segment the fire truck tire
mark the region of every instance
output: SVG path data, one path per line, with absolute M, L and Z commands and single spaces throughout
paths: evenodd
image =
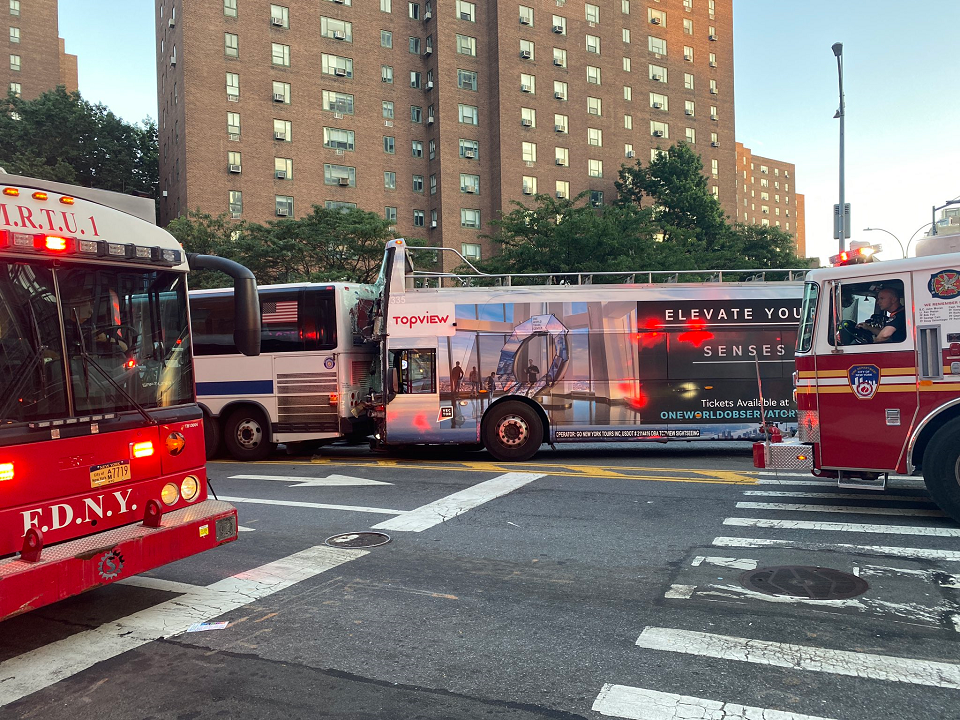
M 955 521 L 960 522 L 960 417 L 948 422 L 936 432 L 925 449 L 922 468 L 925 485 L 936 504 Z
M 203 418 L 205 449 L 206 459 L 214 459 L 220 452 L 222 448 L 222 431 L 219 419 L 211 417 L 204 411 Z
M 482 428 L 482 438 L 486 449 L 498 461 L 524 461 L 530 459 L 539 449 L 543 441 L 543 428 L 541 420 L 536 411 L 524 403 L 509 401 L 497 405 L 485 415 Z
M 260 461 L 265 459 L 275 450 L 275 444 L 268 441 L 268 434 L 269 430 L 266 417 L 260 409 L 250 406 L 245 406 L 235 409 L 227 418 L 224 429 L 224 439 L 227 450 L 233 458 L 239 461 Z

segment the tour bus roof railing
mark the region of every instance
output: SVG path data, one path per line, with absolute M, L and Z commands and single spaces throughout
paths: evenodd
M 610 284 L 665 283 L 696 282 L 745 282 L 800 281 L 812 268 L 707 270 L 649 271 L 611 271 L 544 273 L 513 273 L 493 274 L 481 272 L 470 261 L 454 248 L 415 246 L 406 245 L 407 250 L 454 253 L 474 273 L 468 274 L 447 272 L 415 271 L 407 279 L 424 280 L 424 287 L 429 287 L 428 280 L 436 280 L 436 287 L 443 287 L 446 279 L 452 280 L 452 286 L 466 287 L 473 286 L 475 281 L 484 281 L 484 285 L 491 283 L 495 286 L 509 287 L 531 285 L 592 285 L 597 277 Z M 691 280 L 682 280 L 687 276 Z M 619 282 L 613 278 L 622 278 Z M 539 279 L 547 282 L 535 282 Z

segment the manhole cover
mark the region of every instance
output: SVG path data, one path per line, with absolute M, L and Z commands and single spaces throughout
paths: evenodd
M 326 539 L 325 544 L 332 547 L 347 548 L 363 548 L 374 547 L 386 544 L 390 542 L 391 538 L 387 534 L 376 532 L 358 532 L 354 533 L 344 533 L 332 536 Z
M 819 600 L 849 599 L 864 593 L 869 587 L 865 581 L 854 575 L 829 568 L 805 566 L 778 566 L 757 569 L 743 573 L 740 577 L 740 584 L 747 589 L 771 595 L 779 595 Z

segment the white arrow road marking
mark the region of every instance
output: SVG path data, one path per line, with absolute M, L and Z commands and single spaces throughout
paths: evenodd
M 635 720 L 681 720 L 691 718 L 722 718 L 726 720 L 830 720 L 819 716 L 812 716 L 771 709 L 746 706 L 689 696 L 680 695 L 621 685 L 605 684 L 591 709 L 604 715 Z
M 392 483 L 363 478 L 332 474 L 325 478 L 241 474 L 229 476 L 229 479 L 264 480 L 268 480 L 295 483 L 289 487 L 335 487 L 358 486 L 392 485 Z
M 219 496 L 222 501 L 233 503 L 245 503 L 280 506 L 304 508 L 350 511 L 366 513 L 393 515 L 401 515 L 411 512 L 402 510 L 357 506 L 352 506 L 296 501 L 261 499 L 225 496 Z
M 238 525 L 238 531 L 241 532 L 251 532 L 255 531 L 255 528 L 248 527 L 246 526 L 242 526 Z
M 855 677 L 955 689 L 960 689 L 960 665 L 950 663 L 829 649 L 691 631 L 647 626 L 635 644 L 644 648 L 759 664 Z
M 186 631 L 191 625 L 216 618 L 347 562 L 366 555 L 368 551 L 316 546 L 204 587 L 192 586 L 143 577 L 129 580 L 129 584 L 186 592 L 186 594 L 93 629 L 77 633 L 0 663 L 0 707 L 43 689 L 103 661 L 161 638 L 168 638 Z

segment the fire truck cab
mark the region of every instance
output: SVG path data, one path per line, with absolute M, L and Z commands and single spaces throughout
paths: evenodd
M 932 498 L 950 516 L 960 522 L 960 253 L 887 262 L 817 269 L 807 275 L 797 344 L 795 383 L 798 412 L 798 438 L 809 445 L 814 474 L 838 478 L 841 485 L 882 488 L 888 473 L 910 474 L 920 469 Z

